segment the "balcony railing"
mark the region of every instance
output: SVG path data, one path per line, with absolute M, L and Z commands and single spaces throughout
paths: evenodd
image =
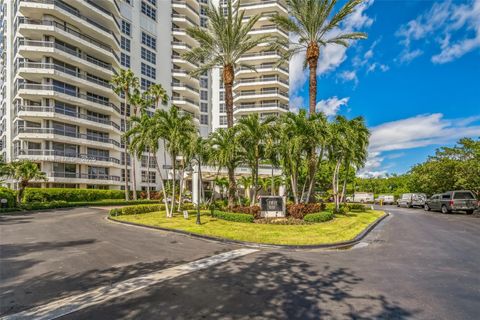
M 196 92 L 194 93 L 199 93 L 199 90 L 187 84 L 180 82 L 173 82 L 171 83 L 172 87 L 184 87 L 190 90 Z
M 288 85 L 288 81 L 285 80 L 277 76 L 273 76 L 269 77 L 252 78 L 244 79 L 238 79 L 234 81 L 238 84 L 247 83 L 265 82 L 276 81 L 277 81 Z
M 69 13 L 77 17 L 95 27 L 109 34 L 113 37 L 117 44 L 120 45 L 120 42 L 116 35 L 110 30 L 106 27 L 95 21 L 94 21 L 87 17 L 80 14 L 80 12 L 66 5 L 60 1 L 56 0 L 18 0 L 21 2 L 36 3 L 49 4 L 53 4 L 56 8 L 55 9 L 61 8 L 60 9 Z
M 30 83 L 17 83 L 16 87 L 16 91 L 21 89 L 32 90 L 40 90 L 53 91 L 65 94 L 99 104 L 113 109 L 118 113 L 120 113 L 120 109 L 117 106 L 110 102 L 90 96 L 71 90 L 61 87 L 53 85 L 34 84 Z
M 247 53 L 242 55 L 242 58 L 249 57 L 259 57 L 275 55 L 281 55 L 281 53 L 277 51 L 262 51 L 264 52 Z
M 194 100 L 188 98 L 175 96 L 173 97 L 172 98 L 173 101 L 182 102 L 187 102 L 193 104 L 197 106 L 199 105 L 199 103 L 194 101 Z
M 284 104 L 276 103 L 267 103 L 263 104 L 259 104 L 241 105 L 235 106 L 234 109 L 241 109 L 264 108 L 280 108 L 285 110 L 289 110 L 289 109 L 288 105 Z
M 102 124 L 111 126 L 119 130 L 120 130 L 120 126 L 116 123 L 110 120 L 102 118 L 80 113 L 72 112 L 60 109 L 53 106 L 33 106 L 15 105 L 15 115 L 22 111 L 31 112 L 44 112 L 55 113 L 65 115 L 71 117 L 82 119 Z
M 17 132 L 20 133 L 44 134 L 52 134 L 65 136 L 73 138 L 82 139 L 98 142 L 111 144 L 120 147 L 120 142 L 116 141 L 116 140 L 100 136 L 69 131 L 53 128 L 38 128 L 22 127 L 18 127 Z
M 175 18 L 185 19 L 191 23 L 191 24 L 196 25 L 198 24 L 195 22 L 187 16 L 186 15 L 178 14 L 172 14 L 172 17 Z
M 115 57 L 117 61 L 121 61 L 116 53 L 110 46 L 91 37 L 77 31 L 73 29 L 58 22 L 49 20 L 34 20 L 23 17 L 18 17 L 15 26 L 15 31 L 18 26 L 23 24 L 36 25 L 52 26 L 68 33 L 95 46 L 99 48 L 107 51 L 111 53 Z
M 266 0 L 262 1 L 254 0 L 242 0 L 240 4 L 240 8 L 241 7 L 253 6 L 258 5 L 275 4 L 287 10 L 287 9 L 283 3 L 279 0 Z
M 51 150 L 29 149 L 22 149 L 17 155 L 40 156 L 55 156 L 81 159 L 93 161 L 100 161 L 111 162 L 116 164 L 120 164 L 120 160 L 116 158 L 88 154 L 84 154 L 71 152 L 67 152 L 60 150 Z
M 114 21 L 119 29 L 121 29 L 120 25 L 115 16 L 109 11 L 96 3 L 92 0 L 84 0 L 84 1 L 93 7 L 107 15 L 111 16 Z M 116 1 L 115 0 L 113 1 L 118 11 L 120 12 L 120 9 Z
M 120 181 L 120 176 L 116 176 L 105 174 L 97 174 L 83 173 L 61 172 L 57 172 L 55 171 L 50 173 L 50 177 L 65 178 L 71 178 L 86 179 L 105 180 L 116 181 Z
M 29 40 L 20 38 L 16 41 L 15 50 L 15 54 L 18 50 L 18 47 L 23 45 L 28 46 L 42 47 L 53 48 L 60 50 L 71 55 L 94 64 L 98 66 L 109 70 L 114 71 L 112 65 L 102 61 L 84 53 L 79 52 L 60 44 L 53 41 L 43 41 Z
M 51 63 L 47 63 L 27 62 L 21 61 L 16 64 L 15 68 L 21 68 L 44 69 L 48 69 L 57 71 L 77 78 L 82 79 L 109 89 L 112 89 L 112 87 L 109 82 L 109 81 L 90 76 L 73 70 L 57 64 Z
M 192 11 L 197 14 L 198 14 L 197 9 L 193 8 L 186 0 L 173 0 L 171 1 L 173 5 L 177 4 L 184 5 L 190 9 Z
M 242 91 L 234 94 L 234 97 L 243 96 L 259 95 L 272 94 L 279 94 L 288 98 L 288 93 L 277 89 L 262 89 L 264 90 L 256 91 Z

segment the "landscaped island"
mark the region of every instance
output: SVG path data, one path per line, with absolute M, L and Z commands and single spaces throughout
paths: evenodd
M 112 212 L 111 219 L 118 221 L 175 230 L 179 230 L 195 234 L 232 240 L 269 244 L 286 245 L 313 245 L 330 244 L 352 240 L 370 225 L 385 214 L 383 211 L 368 210 L 364 212 L 351 212 L 344 214 L 338 214 L 330 221 L 318 223 L 309 223 L 293 225 L 285 225 L 228 221 L 212 216 L 210 211 L 202 211 L 201 218 L 202 222 L 201 226 L 195 223 L 194 211 L 190 211 L 190 219 L 185 219 L 182 214 L 178 213 L 171 218 L 167 218 L 165 211 L 160 211 L 131 214 L 121 214 L 117 211 Z

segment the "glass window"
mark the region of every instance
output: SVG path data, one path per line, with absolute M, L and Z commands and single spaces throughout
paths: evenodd
M 153 84 L 155 83 L 147 79 L 141 78 L 141 89 L 143 90 L 147 90 L 149 86 L 150 87 Z
M 154 79 L 156 78 L 156 70 L 155 68 L 148 65 L 142 62 L 141 65 L 141 73 L 146 76 L 150 77 Z
M 121 63 L 124 67 L 129 68 L 130 68 L 130 56 L 126 54 L 125 55 L 122 51 L 121 56 Z
M 208 112 L 208 103 L 202 102 L 200 103 L 201 111 L 202 112 Z
M 146 2 L 142 1 L 141 9 L 142 13 L 154 20 L 156 20 L 156 9 L 148 4 Z
M 454 197 L 454 199 L 474 199 L 473 195 L 469 192 L 455 192 Z
M 156 54 L 153 52 L 143 47 L 141 49 L 141 55 L 142 59 L 143 59 L 153 64 L 157 63 L 156 62 Z
M 208 115 L 202 114 L 201 113 L 200 123 L 203 125 L 208 125 Z
M 122 20 L 122 24 L 121 28 L 123 33 L 129 36 L 131 36 L 131 24 L 128 22 L 124 20 Z
M 130 52 L 131 48 L 131 44 L 130 39 L 127 38 L 122 36 L 121 39 L 121 48 L 129 52 Z
M 151 36 L 144 32 L 142 32 L 142 44 L 143 44 L 151 48 L 156 50 L 156 38 L 152 36 Z

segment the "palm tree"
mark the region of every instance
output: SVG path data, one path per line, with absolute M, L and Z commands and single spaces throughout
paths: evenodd
M 241 176 L 238 181 L 240 185 L 244 188 L 245 193 L 245 197 L 248 198 L 249 202 L 251 199 L 251 195 L 250 191 L 252 184 L 252 177 L 245 176 Z
M 166 105 L 167 104 L 169 99 L 167 91 L 159 84 L 154 84 L 150 85 L 145 93 L 146 95 L 152 99 L 158 109 L 160 107 L 160 103 L 164 105 Z
M 253 194 L 250 205 L 253 206 L 255 203 L 257 198 L 257 194 L 259 190 L 258 185 L 258 171 L 260 159 L 265 157 L 266 141 L 269 132 L 272 131 L 275 117 L 268 117 L 262 120 L 260 118 L 258 113 L 254 113 L 242 118 L 238 121 L 239 139 L 240 145 L 243 149 L 243 153 L 246 161 L 250 167 L 253 186 Z
M 345 47 L 349 47 L 349 41 L 357 39 L 366 39 L 368 34 L 361 32 L 334 32 L 345 18 L 350 15 L 363 0 L 348 0 L 344 6 L 336 13 L 331 15 L 337 0 L 286 0 L 289 13 L 289 17 L 280 15 L 273 16 L 271 20 L 281 28 L 297 35 L 298 41 L 290 43 L 290 44 L 277 40 L 275 47 L 278 48 L 289 45 L 289 50 L 285 51 L 279 63 L 283 61 L 287 61 L 295 54 L 306 51 L 305 67 L 308 65 L 310 73 L 309 84 L 309 106 L 310 114 L 314 114 L 316 105 L 317 85 L 316 71 L 321 48 L 331 44 L 341 45 Z
M 268 41 L 269 36 L 253 36 L 249 34 L 253 27 L 260 17 L 260 15 L 252 15 L 243 23 L 244 11 L 240 9 L 240 1 L 237 1 L 235 8 L 232 8 L 232 0 L 227 0 L 226 16 L 224 13 L 225 8 L 221 5 L 216 8 L 212 6 L 208 8 L 206 13 L 209 23 L 207 28 L 199 27 L 188 28 L 187 33 L 193 38 L 198 41 L 199 45 L 191 50 L 182 55 L 188 61 L 194 64 L 200 64 L 190 75 L 197 76 L 215 67 L 223 68 L 223 81 L 225 88 L 225 99 L 227 118 L 227 128 L 233 127 L 233 94 L 232 89 L 235 76 L 235 68 L 240 67 L 244 67 L 255 70 L 252 66 L 239 62 L 240 57 L 261 43 Z
M 119 95 L 124 94 L 124 103 L 123 118 L 126 132 L 127 122 L 128 118 L 127 117 L 128 112 L 127 111 L 128 105 L 132 91 L 139 86 L 138 79 L 134 74 L 131 69 L 125 70 L 126 69 L 121 69 L 118 75 L 112 76 L 111 83 L 115 92 Z M 124 160 L 125 182 L 125 200 L 129 201 L 129 185 L 128 162 L 128 142 L 126 139 L 124 142 Z M 136 197 L 136 190 L 134 190 L 134 197 Z
M 213 181 L 215 186 L 218 186 L 220 190 L 220 194 L 222 201 L 224 198 L 225 189 L 228 188 L 229 182 L 227 178 L 217 176 Z M 214 195 L 214 194 L 212 191 L 212 200 Z
M 162 110 L 157 110 L 154 115 L 155 126 L 153 130 L 155 131 L 158 138 L 162 139 L 166 142 L 165 147 L 170 156 L 172 164 L 172 179 L 173 183 L 172 190 L 172 209 L 169 213 L 167 210 L 167 216 L 172 217 L 173 215 L 173 209 L 175 201 L 175 193 L 177 173 L 176 168 L 177 157 L 181 155 L 185 145 L 197 132 L 194 122 L 189 114 L 179 112 L 176 106 L 172 106 L 168 111 Z
M 266 193 L 268 192 L 269 187 L 271 187 L 271 181 L 267 178 L 259 178 L 258 183 L 262 190 Z
M 235 202 L 236 190 L 236 184 L 234 172 L 235 170 L 241 162 L 242 156 L 238 147 L 238 131 L 236 126 L 231 128 L 221 128 L 212 133 L 209 138 L 212 149 L 212 158 L 216 166 L 223 168 L 227 168 L 228 172 L 228 206 L 233 207 Z
M 40 170 L 38 164 L 29 160 L 22 160 L 9 163 L 5 169 L 5 173 L 13 179 L 17 181 L 18 183 L 17 203 L 20 204 L 23 198 L 24 191 L 29 185 L 31 180 L 40 180 L 47 181 L 46 174 Z
M 198 166 L 199 173 L 200 185 L 201 190 L 199 190 L 200 195 L 199 200 L 205 201 L 205 193 L 203 185 L 202 175 L 202 171 L 201 169 L 202 165 L 208 164 L 211 160 L 211 155 L 212 157 L 210 146 L 207 140 L 197 134 L 196 138 L 192 139 L 193 157 L 197 162 Z

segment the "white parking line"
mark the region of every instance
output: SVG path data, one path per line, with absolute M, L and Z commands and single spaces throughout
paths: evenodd
M 255 249 L 243 248 L 219 254 L 181 265 L 162 270 L 161 271 L 129 279 L 112 285 L 100 287 L 84 293 L 51 302 L 45 305 L 34 308 L 15 314 L 5 316 L 1 318 L 2 320 L 33 319 L 54 319 L 106 301 L 115 298 L 143 289 L 152 285 L 184 275 L 189 273 L 207 268 L 230 260 L 236 258 L 250 254 L 259 251 Z

